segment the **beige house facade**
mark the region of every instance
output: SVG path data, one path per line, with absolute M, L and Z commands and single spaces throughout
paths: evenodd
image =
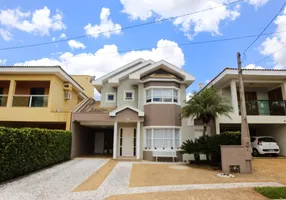
M 251 136 L 272 136 L 277 142 L 280 147 L 280 154 L 286 156 L 286 114 L 285 110 L 286 90 L 286 70 L 264 69 L 244 69 L 243 72 L 247 113 L 247 117 Z M 240 130 L 241 115 L 239 109 L 240 104 L 239 97 L 238 70 L 233 68 L 226 68 L 213 79 L 206 87 L 214 86 L 229 104 L 233 106 L 233 111 L 230 115 L 230 117 L 221 116 L 216 119 L 215 126 L 216 134 L 219 134 L 225 131 L 233 131 Z
M 186 99 L 186 88 L 194 82 L 194 77 L 181 69 L 163 60 L 156 62 L 149 60 L 138 59 L 109 73 L 104 76 L 94 80 L 92 83 L 95 88 L 101 95 L 101 101 L 96 101 L 90 97 L 77 106 L 72 115 L 71 127 L 73 134 L 72 157 L 91 155 L 111 155 L 114 159 L 123 158 L 153 160 L 153 151 L 176 151 L 178 156 L 177 160 L 182 160 L 182 155 L 179 153 L 182 142 L 193 137 L 193 126 L 188 126 L 188 119 L 181 119 L 180 114 L 182 106 L 184 106 Z

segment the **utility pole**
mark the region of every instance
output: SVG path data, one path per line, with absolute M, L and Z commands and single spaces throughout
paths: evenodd
M 247 115 L 245 97 L 244 87 L 243 76 L 243 70 L 241 66 L 241 56 L 239 52 L 237 54 L 238 73 L 239 77 L 240 97 L 240 103 L 241 121 L 241 144 L 244 148 L 245 153 L 247 158 L 251 157 L 251 153 L 250 138 L 249 128 L 247 120 Z M 247 164 L 251 171 L 252 171 L 252 164 L 251 159 L 248 164 Z

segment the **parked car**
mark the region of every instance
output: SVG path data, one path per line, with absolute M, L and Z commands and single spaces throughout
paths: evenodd
M 253 156 L 265 155 L 270 154 L 274 156 L 278 156 L 280 152 L 280 149 L 277 143 L 274 139 L 273 137 L 267 136 L 254 136 L 256 137 L 251 137 L 251 142 L 252 152 Z

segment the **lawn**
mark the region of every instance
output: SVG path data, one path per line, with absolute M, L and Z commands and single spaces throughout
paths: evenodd
M 256 191 L 261 194 L 270 199 L 286 199 L 286 187 L 258 187 L 254 188 L 255 190 Z

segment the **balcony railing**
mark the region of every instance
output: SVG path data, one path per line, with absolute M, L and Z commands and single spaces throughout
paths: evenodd
M 284 100 L 275 101 L 265 100 L 257 100 L 255 101 L 246 101 L 246 107 L 247 115 L 286 115 L 286 108 L 285 110 L 286 101 Z
M 6 107 L 7 103 L 8 95 L 0 95 L 0 107 Z
M 15 107 L 47 107 L 48 103 L 48 95 L 14 95 L 13 97 L 13 101 L 12 106 Z

